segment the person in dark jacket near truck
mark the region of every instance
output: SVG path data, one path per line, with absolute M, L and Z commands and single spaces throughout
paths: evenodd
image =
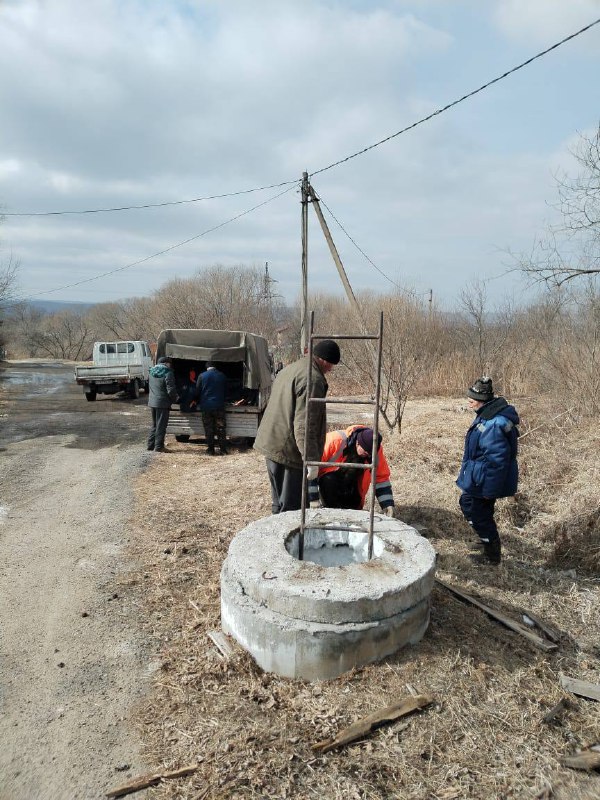
M 166 452 L 164 441 L 170 413 L 171 404 L 179 401 L 174 373 L 172 369 L 171 360 L 167 357 L 161 357 L 156 365 L 149 370 L 149 388 L 148 405 L 152 413 L 152 427 L 147 442 L 147 449 L 156 452 Z
M 221 455 L 227 455 L 226 436 L 226 423 L 225 404 L 227 379 L 224 373 L 217 369 L 214 363 L 207 361 L 207 369 L 199 375 L 197 380 L 195 398 L 190 404 L 191 408 L 199 402 L 207 445 L 207 454 L 212 455 L 216 454 L 214 445 L 216 436 Z
M 517 450 L 519 417 L 514 407 L 503 398 L 494 396 L 491 378 L 484 376 L 476 381 L 467 391 L 469 408 L 477 413 L 475 419 L 467 431 L 461 468 L 456 482 L 462 492 L 459 502 L 463 515 L 478 535 L 483 549 L 482 553 L 471 557 L 478 563 L 500 564 L 501 560 L 501 544 L 494 517 L 495 499 L 514 495 L 517 490 L 518 478 Z
M 329 339 L 319 340 L 313 349 L 312 385 L 307 387 L 308 356 L 303 357 L 281 370 L 275 379 L 268 404 L 258 430 L 254 448 L 266 456 L 266 463 L 271 489 L 273 514 L 300 509 L 301 505 L 303 477 L 302 470 L 305 440 L 307 460 L 319 461 L 324 447 L 326 434 L 326 411 L 324 403 L 311 404 L 308 431 L 305 426 L 307 397 L 325 398 L 328 388 L 325 376 L 340 360 L 340 351 L 336 342 Z M 318 477 L 318 467 L 308 467 L 307 476 L 310 481 Z

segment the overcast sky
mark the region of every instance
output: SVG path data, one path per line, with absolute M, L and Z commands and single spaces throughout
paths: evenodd
M 263 0 L 85 0 L 0 0 L 0 209 L 3 213 L 69 211 L 186 200 L 297 180 L 390 135 L 475 88 L 599 17 L 600 0 Z M 441 305 L 451 306 L 461 288 L 474 277 L 489 278 L 492 297 L 523 290 L 515 275 L 505 276 L 508 249 L 526 251 L 556 218 L 556 173 L 576 171 L 571 152 L 581 133 L 591 133 L 599 123 L 600 25 L 469 100 L 373 150 L 314 177 L 312 186 L 380 272 L 367 262 L 331 218 L 327 218 L 353 287 L 389 290 L 396 283 L 425 294 L 430 288 Z M 293 183 L 289 192 L 234 222 L 143 263 L 87 283 L 49 292 L 131 264 L 199 235 L 285 190 L 286 186 L 233 197 L 150 209 L 80 215 L 5 217 L 0 227 L 1 257 L 20 261 L 19 295 L 49 300 L 99 302 L 150 294 L 170 277 L 185 277 L 216 263 L 268 266 L 278 293 L 292 301 L 300 290 L 300 195 Z M 343 292 L 311 209 L 309 244 L 309 289 Z

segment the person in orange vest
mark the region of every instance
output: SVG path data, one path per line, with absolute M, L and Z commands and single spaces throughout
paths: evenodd
M 340 469 L 334 465 L 338 463 L 370 463 L 372 459 L 373 439 L 373 429 L 360 425 L 354 425 L 344 430 L 333 431 L 327 434 L 321 461 L 331 462 L 332 466 L 320 467 L 317 480 L 309 481 L 308 496 L 311 508 L 322 506 L 328 507 L 354 509 L 362 510 L 371 482 L 371 470 Z M 389 517 L 394 517 L 394 501 L 390 477 L 390 469 L 381 445 L 382 436 L 378 433 L 378 455 L 375 486 L 375 494 L 383 513 Z

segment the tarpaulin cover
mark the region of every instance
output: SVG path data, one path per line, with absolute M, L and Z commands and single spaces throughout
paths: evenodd
M 166 356 L 176 359 L 223 362 L 241 362 L 245 363 L 244 376 L 244 387 L 251 389 L 265 389 L 271 385 L 272 379 L 271 361 L 267 341 L 264 337 L 241 331 L 227 331 L 203 329 L 169 329 L 161 332 L 158 338 L 157 345 L 156 359 Z

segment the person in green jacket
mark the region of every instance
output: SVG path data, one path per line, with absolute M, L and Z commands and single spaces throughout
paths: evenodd
M 254 448 L 264 455 L 271 488 L 273 514 L 300 509 L 301 505 L 303 477 L 302 469 L 305 440 L 307 460 L 319 461 L 325 444 L 326 428 L 326 409 L 324 403 L 312 404 L 310 409 L 309 430 L 305 429 L 307 397 L 325 398 L 328 386 L 325 376 L 340 360 L 340 351 L 336 342 L 328 339 L 318 341 L 313 350 L 312 385 L 307 393 L 307 356 L 302 357 L 279 372 L 273 385 L 269 401 L 255 439 Z M 308 467 L 308 479 L 317 477 L 319 467 Z

